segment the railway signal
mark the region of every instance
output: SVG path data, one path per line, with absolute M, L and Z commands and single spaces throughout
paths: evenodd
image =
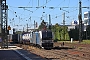
M 7 30 L 11 30 L 11 27 L 9 25 Z

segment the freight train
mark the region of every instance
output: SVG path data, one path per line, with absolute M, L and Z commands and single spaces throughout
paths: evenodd
M 50 30 L 41 30 L 43 31 L 33 32 L 25 32 L 21 34 L 16 34 L 12 35 L 12 41 L 15 43 L 19 43 L 28 44 L 40 47 L 46 49 L 52 49 L 53 47 L 53 32 Z

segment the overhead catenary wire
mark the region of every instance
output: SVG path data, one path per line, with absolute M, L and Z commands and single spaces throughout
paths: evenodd
M 46 5 L 43 4 L 42 6 L 39 5 L 39 7 L 36 8 L 36 7 L 34 7 L 34 5 L 32 7 L 35 8 L 35 10 L 33 9 L 34 13 L 29 13 L 29 14 L 27 14 L 25 13 L 25 14 L 23 14 L 21 13 L 21 15 L 23 15 L 23 16 L 20 16 L 20 14 L 17 14 L 18 15 L 18 17 L 20 16 L 20 17 L 22 17 L 22 20 L 26 20 L 27 19 L 28 20 L 31 15 L 32 18 L 35 19 L 35 18 L 33 18 L 32 14 L 35 14 L 37 10 L 39 10 L 40 8 L 43 8 L 43 5 L 45 8 L 53 9 L 50 11 L 50 13 L 53 12 L 54 8 L 56 9 L 56 8 L 61 8 L 57 6 L 56 7 L 53 7 L 53 6 L 46 6 L 48 4 L 48 1 L 51 1 L 51 0 L 47 0 L 47 3 L 45 3 Z M 75 7 L 71 7 L 69 6 L 70 4 L 69 4 L 69 1 L 67 7 L 64 8 L 70 7 L 68 9 L 72 9 L 69 11 L 69 13 L 66 13 L 66 14 L 73 13 L 72 11 L 78 11 L 77 7 L 78 8 L 77 5 Z M 55 16 L 55 18 L 57 17 L 57 18 L 61 16 L 61 13 L 60 14 L 58 13 L 57 14 L 51 14 L 51 15 L 54 15 Z M 64 10 L 68 11 L 68 10 L 63 8 L 63 7 L 61 7 L 63 9 L 62 12 Z M 77 16 L 76 13 L 75 14 L 73 14 L 73 16 Z M 30 4 L 32 0 L 30 0 L 30 2 L 28 4 Z M 13 8 L 17 8 L 17 7 L 13 7 Z M 24 12 L 27 12 L 24 10 Z M 49 13 L 46 13 L 46 14 L 49 14 Z M 25 17 L 23 17 L 25 15 Z M 71 16 L 70 14 L 69 16 Z M 54 17 L 52 19 L 54 19 Z M 66 0 L 63 0 L 66 1 Z M 35 17 L 38 18 L 38 17 Z M 41 7 L 39 8 L 39 7 Z M 76 8 L 74 9 L 74 8 Z M 69 0 L 70 1 L 70 0 Z M 63 2 L 64 3 L 64 2 Z M 61 4 L 60 4 L 61 5 Z M 28 7 L 28 6 L 27 6 Z M 46 6 L 46 7 L 45 6 Z M 28 9 L 28 8 L 27 8 Z M 36 11 L 35 11 L 36 10 Z M 26 15 L 25 14 L 26 14 Z M 40 19 L 40 18 L 39 19 Z
M 52 9 L 59 8 L 71 8 L 69 9 L 74 8 L 79 8 L 77 7 L 71 7 L 67 6 L 69 7 L 54 7 L 56 8 L 52 7 L 51 6 Z M 68 12 L 68 11 L 62 9 L 62 11 L 64 11 L 70 13 L 73 11 Z M 59 17 L 59 15 L 55 17 L 56 18 L 60 17 L 62 15 L 61 13 Z M 52 18 L 53 20 L 54 18 L 54 17 Z M 75 11 L 76 11 L 76 10 L 75 9 Z M 50 10 L 50 12 L 51 12 L 51 11 Z
M 56 8 L 61 8 L 57 6 L 61 6 L 59 5 L 62 4 L 65 0 L 62 1 L 62 2 L 55 7 L 47 7 L 53 9 L 54 10 Z M 53 11 L 50 11 L 46 14 L 48 14 Z

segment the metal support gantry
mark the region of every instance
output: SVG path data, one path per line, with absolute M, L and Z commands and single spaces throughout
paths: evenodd
M 1 9 L 0 7 L 1 11 L 1 22 L 0 20 L 1 24 L 0 22 L 1 26 L 1 30 L 0 35 L 2 39 L 1 49 L 2 48 L 8 48 L 8 44 L 7 35 L 7 20 L 8 12 L 7 14 L 8 8 L 8 6 L 6 4 L 6 0 L 0 0 L 0 5 Z
M 63 26 L 64 36 L 63 37 L 65 41 L 65 11 L 63 14 Z
M 81 1 L 79 0 L 79 17 L 78 15 L 79 21 L 79 43 L 83 42 L 82 41 L 82 10 Z

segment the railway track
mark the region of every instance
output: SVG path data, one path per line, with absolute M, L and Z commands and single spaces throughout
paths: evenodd
M 28 50 L 30 52 L 40 56 L 47 59 L 48 60 L 90 60 L 89 56 L 90 58 L 90 52 L 89 51 L 87 52 L 83 50 L 75 49 L 59 49 L 61 48 L 57 49 L 59 48 L 50 50 L 41 49 L 27 45 L 22 45 L 23 48 Z
M 81 57 L 78 55 L 74 55 L 61 50 L 49 50 L 45 51 L 45 53 L 43 55 L 46 57 L 44 58 L 53 59 L 59 59 L 64 60 L 62 59 L 67 60 L 78 60 L 82 59 L 82 57 Z M 89 60 L 88 59 L 88 58 L 84 58 L 85 59 Z M 45 54 L 46 52 L 48 54 Z M 42 51 L 42 53 L 43 53 L 43 52 Z
M 57 56 L 58 55 L 60 55 L 60 57 L 67 58 L 68 60 L 68 58 L 72 60 L 82 60 L 80 59 L 86 60 L 90 60 L 89 56 L 87 56 L 85 55 L 90 55 L 90 54 L 87 54 L 83 55 L 83 53 L 79 51 L 74 50 L 73 52 L 72 50 L 68 52 L 68 49 L 67 51 L 65 50 L 54 50 L 52 51 L 48 51 L 52 53 L 53 53 Z
M 77 55 L 82 58 L 85 59 L 89 60 L 88 59 L 90 60 L 89 56 L 90 58 L 90 52 L 78 50 L 68 50 L 67 53 L 69 53 L 73 55 Z

